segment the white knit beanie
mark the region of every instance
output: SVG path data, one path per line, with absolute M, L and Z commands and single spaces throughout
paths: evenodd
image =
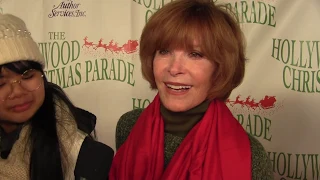
M 28 60 L 37 62 L 41 64 L 44 69 L 45 65 L 45 61 L 43 56 L 40 51 L 36 42 L 32 39 L 31 34 L 27 29 L 24 21 L 17 17 L 13 15 L 9 14 L 0 14 L 0 65 L 8 63 L 15 62 L 23 60 Z

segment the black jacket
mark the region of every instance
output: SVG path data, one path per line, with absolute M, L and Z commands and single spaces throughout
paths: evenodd
M 84 178 L 87 180 L 104 180 L 108 179 L 108 176 L 110 169 L 114 153 L 113 149 L 108 146 L 104 144 L 94 140 L 94 138 L 87 136 L 82 144 L 78 157 L 74 173 L 76 180 L 80 180 L 80 178 Z M 78 128 L 88 134 L 94 133 L 96 122 L 96 116 L 89 112 L 80 108 L 77 108 L 76 115 L 77 120 L 78 124 Z

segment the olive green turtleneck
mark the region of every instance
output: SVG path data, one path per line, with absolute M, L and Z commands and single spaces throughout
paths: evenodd
M 160 109 L 164 122 L 165 133 L 167 133 L 184 138 L 193 127 L 201 120 L 209 106 L 209 102 L 211 102 L 206 100 L 197 106 L 189 110 L 182 112 L 175 112 L 171 111 L 166 108 L 161 104 L 161 108 Z

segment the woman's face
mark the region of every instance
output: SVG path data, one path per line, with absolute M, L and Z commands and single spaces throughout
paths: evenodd
M 41 72 L 36 70 L 29 70 L 24 73 L 23 76 L 5 68 L 1 69 L 0 84 L 0 119 L 2 122 L 17 123 L 22 123 L 27 121 L 36 113 L 43 103 L 45 96 L 44 83 Z
M 212 78 L 215 67 L 212 62 L 207 59 L 202 53 L 200 48 L 194 45 L 193 50 L 179 49 L 168 49 L 158 50 L 156 53 L 153 64 L 153 70 L 157 87 L 162 104 L 168 109 L 175 112 L 179 112 L 186 111 L 200 104 L 207 98 L 208 92 L 212 84 Z

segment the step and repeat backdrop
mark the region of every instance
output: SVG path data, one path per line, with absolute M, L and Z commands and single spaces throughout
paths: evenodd
M 320 97 L 320 24 L 320 0 L 218 0 L 214 3 L 225 3 L 236 12 L 247 41 L 247 54 L 248 60 L 245 78 L 241 86 L 234 91 L 226 103 L 245 130 L 257 138 L 264 146 L 271 160 L 275 179 L 280 180 L 306 179 L 311 180 L 320 180 L 320 144 L 318 140 L 320 136 Z M 115 148 L 115 127 L 120 116 L 127 111 L 148 106 L 157 92 L 150 90 L 148 85 L 141 75 L 140 62 L 138 54 L 139 48 L 139 40 L 142 29 L 149 17 L 164 5 L 174 0 L 17 0 L 0 0 L 0 13 L 11 13 L 23 19 L 31 32 L 45 58 L 46 64 L 45 74 L 48 80 L 59 85 L 64 89 L 75 104 L 97 115 L 97 134 L 99 140 Z

